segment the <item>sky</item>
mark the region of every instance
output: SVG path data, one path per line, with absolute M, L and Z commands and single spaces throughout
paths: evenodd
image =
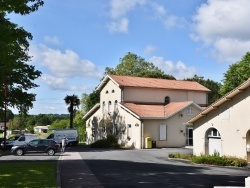
M 166 73 L 178 79 L 190 78 L 196 75 L 222 83 L 223 74 L 227 71 L 230 65 L 240 60 L 250 48 L 250 26 L 249 21 L 250 13 L 249 9 L 250 5 L 250 0 L 120 0 L 44 0 L 44 6 L 37 11 L 25 16 L 13 14 L 9 15 L 10 20 L 34 35 L 30 45 L 29 53 L 32 57 L 32 61 L 27 63 L 42 71 L 42 76 L 34 81 L 40 86 L 29 91 L 36 94 L 36 100 L 29 114 L 68 114 L 67 107 L 64 101 L 66 95 L 77 95 L 80 99 L 83 93 L 88 94 L 95 90 L 103 76 L 106 67 L 116 67 L 124 56 L 129 52 L 133 53 L 152 63 Z M 16 109 L 12 109 L 13 113 L 17 113 Z

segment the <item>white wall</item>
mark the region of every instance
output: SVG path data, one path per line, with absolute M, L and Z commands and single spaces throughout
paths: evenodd
M 221 136 L 221 141 L 222 155 L 234 156 L 239 157 L 246 158 L 246 135 L 250 127 L 250 87 L 245 91 L 237 95 L 231 100 L 223 104 L 217 109 L 212 111 L 206 116 L 198 120 L 194 124 L 194 145 L 193 150 L 195 155 L 200 155 L 201 153 L 205 154 L 205 135 L 206 131 L 210 128 L 216 128 L 220 132 Z

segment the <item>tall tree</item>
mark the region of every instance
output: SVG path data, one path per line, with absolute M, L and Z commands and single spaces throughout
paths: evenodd
M 43 1 L 39 0 L 26 0 L 14 1 L 2 0 L 0 3 L 0 66 L 0 108 L 3 109 L 7 101 L 8 106 L 14 107 L 18 109 L 20 113 L 27 113 L 29 109 L 33 107 L 33 103 L 35 100 L 35 94 L 27 92 L 28 90 L 39 86 L 33 81 L 41 75 L 41 71 L 35 70 L 35 67 L 27 64 L 32 58 L 28 55 L 29 45 L 28 40 L 32 40 L 32 35 L 21 27 L 18 27 L 18 25 L 11 22 L 6 17 L 6 13 L 15 13 L 23 15 L 28 14 L 32 12 L 37 10 L 39 6 L 43 5 Z M 2 93 L 7 93 L 6 98 Z
M 220 98 L 222 96 L 219 93 L 219 92 L 221 85 L 221 84 L 212 80 L 208 79 L 205 80 L 204 77 L 200 77 L 196 75 L 195 74 L 193 78 L 188 78 L 184 80 L 193 81 L 195 81 L 206 87 L 212 91 L 208 94 L 208 104 L 211 104 Z
M 239 61 L 229 66 L 229 68 L 225 74 L 224 75 L 223 80 L 223 84 L 220 90 L 220 94 L 223 95 L 224 95 L 238 86 L 245 81 L 250 77 L 250 52 L 248 52 L 242 57 L 241 61 Z
M 79 97 L 73 94 L 72 96 L 67 95 L 64 99 L 66 104 L 68 105 L 68 110 L 70 114 L 70 128 L 73 128 L 73 120 L 74 114 L 76 110 L 75 108 L 77 107 L 77 109 L 80 104 L 80 99 L 78 98 Z
M 106 67 L 105 72 L 106 76 L 108 74 L 122 75 L 127 76 L 135 76 L 142 77 L 157 78 L 170 79 L 174 80 L 175 79 L 173 76 L 169 75 L 166 74 L 152 63 L 146 61 L 141 57 L 129 52 L 124 57 L 120 59 L 120 63 L 114 68 Z

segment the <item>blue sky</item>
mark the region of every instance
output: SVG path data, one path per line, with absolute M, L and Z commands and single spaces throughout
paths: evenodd
M 228 69 L 230 64 L 240 60 L 245 53 L 250 50 L 250 28 L 249 21 L 250 13 L 248 9 L 250 5 L 250 0 L 129 0 L 76 0 L 72 1 L 64 0 L 45 0 L 45 4 L 38 11 L 26 16 L 10 15 L 10 20 L 32 33 L 33 39 L 30 43 L 30 53 L 33 57 L 30 63 L 44 74 L 35 82 L 41 86 L 30 91 L 37 94 L 33 109 L 29 112 L 30 114 L 49 113 L 68 114 L 63 98 L 67 95 L 77 94 L 80 99 L 82 94 L 92 92 L 99 83 L 106 67 L 116 67 L 120 59 L 130 52 L 135 54 L 154 64 L 166 73 L 172 75 L 177 79 L 189 78 L 196 75 L 219 82 L 223 79 L 223 75 Z

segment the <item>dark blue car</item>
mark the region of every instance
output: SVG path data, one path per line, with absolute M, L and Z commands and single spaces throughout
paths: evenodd
M 24 144 L 24 145 L 17 146 L 13 146 L 11 149 L 11 153 L 14 154 L 19 155 L 23 155 L 27 153 L 46 153 L 49 155 L 54 155 L 55 153 L 60 151 L 60 145 L 53 140 L 47 139 L 36 139 L 29 142 Z

